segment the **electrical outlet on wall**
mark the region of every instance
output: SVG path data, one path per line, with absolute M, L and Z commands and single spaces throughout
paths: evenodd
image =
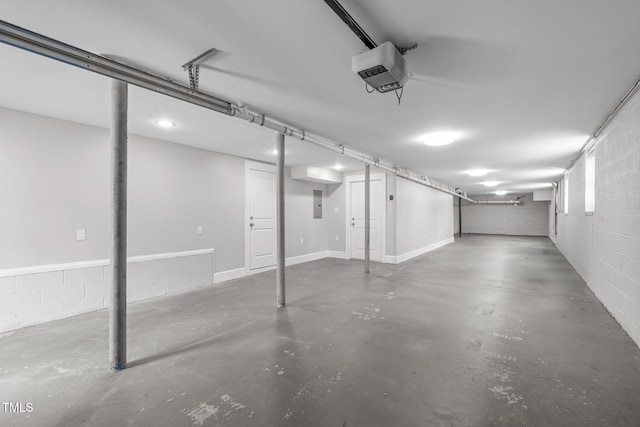
M 300 243 L 303 244 L 304 242 L 304 238 L 301 237 L 300 239 Z
M 76 240 L 78 241 L 82 241 L 86 240 L 86 229 L 77 229 L 76 232 Z
M 197 234 L 203 234 L 203 226 L 199 225 L 198 227 L 197 225 Z
M 336 235 L 335 238 L 336 241 L 339 241 L 339 235 Z
M 334 207 L 334 213 L 339 213 L 339 207 Z

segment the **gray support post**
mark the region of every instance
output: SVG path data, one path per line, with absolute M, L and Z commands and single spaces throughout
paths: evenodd
M 276 271 L 277 287 L 277 307 L 283 307 L 286 305 L 285 290 L 285 203 L 284 199 L 285 193 L 285 186 L 284 182 L 285 178 L 285 135 L 279 132 L 276 139 L 277 145 L 277 236 L 277 267 Z
M 461 198 L 458 198 L 459 202 L 458 206 L 459 222 L 459 236 L 461 239 L 462 235 L 462 212 L 461 208 L 462 200 Z
M 365 193 L 364 197 L 365 211 L 365 253 L 364 255 L 365 259 L 364 272 L 368 274 L 370 270 L 369 271 L 370 255 L 370 165 L 365 163 Z
M 127 232 L 127 142 L 128 88 L 127 83 L 113 79 L 111 92 L 112 98 L 111 125 L 111 195 L 112 247 L 110 257 L 111 285 L 111 296 L 109 330 L 110 335 L 109 344 L 109 354 L 111 367 L 114 371 L 124 369 L 126 364 L 126 304 Z

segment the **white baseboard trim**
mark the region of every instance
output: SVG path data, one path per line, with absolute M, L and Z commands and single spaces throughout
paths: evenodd
M 452 237 L 427 246 L 396 256 L 385 256 L 389 263 L 395 264 L 399 264 L 406 261 L 441 247 L 454 242 L 454 238 Z
M 246 271 L 244 267 L 235 269 L 219 272 L 214 273 L 214 284 L 236 279 L 241 278 L 246 276 Z
M 207 249 L 184 251 L 180 252 L 164 253 L 148 255 L 135 256 L 126 258 L 128 263 L 149 261 L 154 260 L 165 259 L 169 259 L 190 256 L 205 255 L 214 253 L 214 248 L 209 248 L 211 249 Z M 108 265 L 109 263 L 108 259 L 106 265 Z
M 397 256 L 389 255 L 384 255 L 382 258 L 381 262 L 383 263 L 392 264 L 398 264 L 397 258 L 398 258 Z
M 276 265 L 257 269 L 240 268 L 214 273 L 214 283 L 219 283 L 230 280 L 236 279 L 274 270 L 276 270 Z M 326 258 L 335 258 L 346 259 L 346 253 L 337 251 L 322 251 L 313 253 L 292 257 L 286 258 L 285 263 L 286 266 L 291 266 L 307 262 L 314 261 Z
M 303 263 L 322 259 L 328 257 L 328 251 L 322 251 L 320 252 L 313 253 L 292 257 L 288 258 L 284 261 L 286 266 L 291 266 Z
M 94 260 L 66 263 L 46 265 L 33 266 L 0 270 L 0 277 L 8 277 L 39 273 L 43 273 L 56 271 L 71 270 L 109 265 L 110 260 L 105 259 L 101 260 Z M 128 257 L 126 262 L 131 263 L 140 262 L 163 259 L 167 259 L 190 256 L 210 254 L 214 254 L 214 248 L 197 250 L 177 252 L 153 254 Z
M 327 257 L 331 258 L 335 258 L 339 259 L 348 260 L 347 255 L 345 251 L 327 251 Z

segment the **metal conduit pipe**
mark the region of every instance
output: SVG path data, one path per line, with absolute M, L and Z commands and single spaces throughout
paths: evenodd
M 74 66 L 134 85 L 228 115 L 232 115 L 232 108 L 229 102 L 176 83 L 172 81 L 115 61 L 106 57 L 92 53 L 50 38 L 4 21 L 0 20 L 0 42 Z
M 464 194 L 459 193 L 452 187 L 427 177 L 397 166 L 380 159 L 344 146 L 344 145 L 323 140 L 308 134 L 303 130 L 292 127 L 281 122 L 267 117 L 265 114 L 252 111 L 248 109 L 247 104 L 232 105 L 233 111 L 232 115 L 250 122 L 276 131 L 286 136 L 291 136 L 314 145 L 324 148 L 357 160 L 361 162 L 384 170 L 406 179 L 428 187 L 474 203 L 477 202 Z
M 514 200 L 485 200 L 483 201 L 481 200 L 474 203 L 479 204 L 511 204 L 516 205 L 521 203 L 520 201 Z
M 464 194 L 459 194 L 454 188 L 421 175 L 381 160 L 376 157 L 365 154 L 339 144 L 322 140 L 307 134 L 304 130 L 297 129 L 247 109 L 246 105 L 238 106 L 227 101 L 187 87 L 113 60 L 75 47 L 4 21 L 0 20 L 0 42 L 93 72 L 197 105 L 225 114 L 239 117 L 261 126 L 269 128 L 286 136 L 292 136 L 320 147 L 334 151 L 362 162 L 388 171 L 396 175 L 434 189 L 475 203 L 475 200 L 469 198 Z

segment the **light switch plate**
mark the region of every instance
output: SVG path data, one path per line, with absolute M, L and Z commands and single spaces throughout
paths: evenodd
M 203 226 L 199 225 L 198 227 L 197 225 L 197 234 L 203 234 Z
M 77 229 L 76 232 L 76 240 L 78 241 L 82 241 L 86 240 L 86 229 Z
M 334 207 L 334 213 L 339 213 L 339 207 Z

